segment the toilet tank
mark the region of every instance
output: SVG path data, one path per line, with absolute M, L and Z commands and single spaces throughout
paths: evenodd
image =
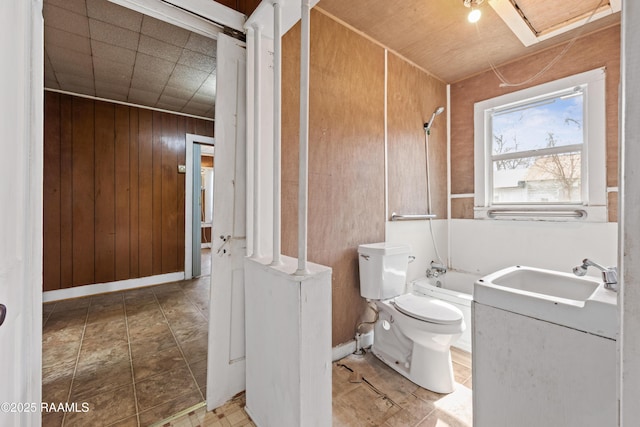
M 405 293 L 405 288 L 409 258 L 411 246 L 404 244 L 381 242 L 383 243 L 363 244 L 358 247 L 359 258 L 360 292 L 362 297 L 374 300 L 388 299 Z

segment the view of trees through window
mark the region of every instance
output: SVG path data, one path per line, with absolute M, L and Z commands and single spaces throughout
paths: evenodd
M 520 103 L 516 106 L 496 110 L 492 113 L 491 122 L 493 136 L 492 151 L 493 168 L 492 172 L 493 192 L 493 203 L 580 203 L 582 198 L 581 181 L 582 150 L 584 137 L 583 91 L 577 87 L 545 99 Z

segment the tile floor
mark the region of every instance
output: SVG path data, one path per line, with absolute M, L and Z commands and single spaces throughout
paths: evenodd
M 361 426 L 446 427 L 471 427 L 472 423 L 471 359 L 470 354 L 456 349 L 452 349 L 454 373 L 457 384 L 455 392 L 445 395 L 432 392 L 416 385 L 398 374 L 370 353 L 360 356 L 351 355 L 333 364 L 333 426 L 357 427 Z M 161 424 L 164 427 L 219 427 L 254 426 L 244 410 L 245 402 L 243 394 L 221 408 L 209 413 L 204 407 L 194 410 Z
M 203 401 L 206 393 L 206 366 L 208 325 L 209 275 L 197 279 L 133 290 L 44 304 L 43 311 L 43 402 L 87 402 L 90 408 L 89 412 L 66 413 L 54 412 L 43 414 L 43 426 L 147 426 Z M 203 273 L 211 270 L 206 251 L 203 261 Z
M 206 371 L 209 287 L 209 277 L 115 293 L 45 304 L 43 311 L 43 402 L 88 402 L 91 410 L 86 413 L 43 413 L 43 427 L 76 426 L 141 426 L 206 427 L 254 426 L 244 410 L 244 394 L 212 412 L 207 412 L 203 403 L 206 392 Z M 419 387 L 398 374 L 369 353 L 362 356 L 351 355 L 333 364 L 333 426 L 408 426 L 471 427 L 471 359 L 468 353 L 452 349 L 457 390 L 449 395 L 437 394 Z M 203 255 L 203 274 L 210 273 L 209 250 Z

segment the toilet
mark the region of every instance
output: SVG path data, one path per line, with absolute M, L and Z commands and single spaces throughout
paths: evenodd
M 438 393 L 450 393 L 454 391 L 454 381 L 450 350 L 450 346 L 459 338 L 466 327 L 461 310 L 446 302 L 425 296 L 406 293 L 406 280 L 411 246 L 384 242 L 359 245 L 360 290 L 361 296 L 375 303 L 378 311 L 378 318 L 374 328 L 374 337 L 372 351 L 380 360 L 413 382 L 422 387 Z

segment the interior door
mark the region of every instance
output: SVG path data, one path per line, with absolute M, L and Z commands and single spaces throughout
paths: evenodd
M 43 22 L 41 1 L 3 0 L 0 4 L 0 50 L 12 66 L 0 67 L 0 125 L 1 143 L 0 169 L 3 177 L 0 182 L 0 301 L 6 308 L 6 315 L 0 327 L 0 426 L 40 426 L 41 376 L 42 289 L 42 254 L 43 128 L 43 49 L 42 38 Z
M 216 408 L 245 388 L 244 276 L 243 260 L 246 254 L 246 93 L 246 52 L 244 43 L 222 34 L 218 37 L 217 54 L 218 64 L 215 130 L 216 140 L 216 177 L 214 185 L 214 208 L 212 230 L 212 261 L 209 342 L 207 388 L 207 405 L 209 410 Z
M 201 275 L 201 217 L 201 190 L 202 186 L 201 177 L 201 148 L 199 144 L 193 144 L 193 195 L 192 216 L 193 220 L 192 227 L 192 276 L 197 277 Z

